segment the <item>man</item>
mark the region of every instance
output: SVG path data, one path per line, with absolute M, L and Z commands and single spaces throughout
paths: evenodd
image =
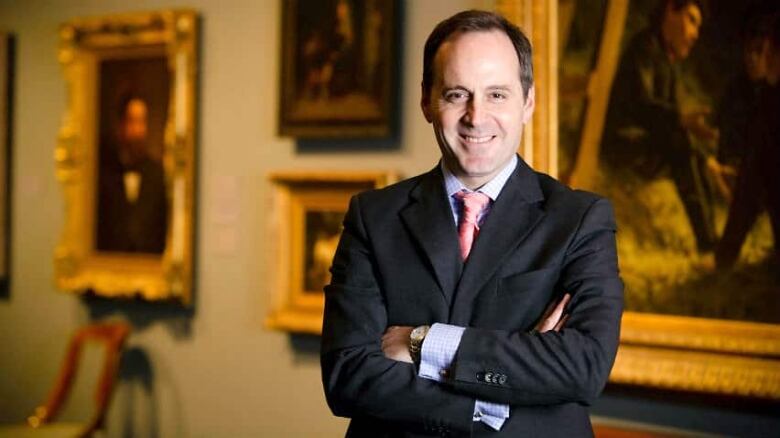
M 623 55 L 612 87 L 600 160 L 613 172 L 628 172 L 650 180 L 668 173 L 675 184 L 693 231 L 698 250 L 705 253 L 712 250 L 716 239 L 710 191 L 705 176 L 707 164 L 714 170 L 720 169 L 712 153 L 699 144 L 716 141 L 718 133 L 706 122 L 707 108 L 684 112 L 681 107 L 683 94 L 679 66 L 687 58 L 697 38 L 702 21 L 702 0 L 664 0 L 659 5 L 650 27 L 638 33 L 630 42 Z M 692 143 L 691 136 L 701 141 L 697 144 Z
M 780 266 L 780 185 L 777 181 L 776 175 L 780 165 L 780 18 L 776 14 L 771 16 L 768 35 L 765 39 L 765 48 L 763 55 L 766 71 L 765 77 L 767 85 L 746 125 L 745 142 L 750 145 L 741 163 L 733 200 L 729 212 L 723 235 L 715 251 L 716 266 L 722 270 L 732 268 L 739 258 L 741 249 L 748 234 L 764 209 L 768 212 L 774 240 L 774 250 L 770 260 L 770 266 Z
M 586 407 L 604 387 L 616 352 L 622 303 L 622 284 L 618 276 L 612 209 L 607 201 L 589 193 L 571 191 L 548 176 L 534 172 L 515 152 L 535 106 L 530 43 L 518 28 L 494 13 L 466 10 L 437 25 L 425 45 L 421 107 L 442 151 L 442 160 L 432 171 L 380 190 L 361 193 L 352 199 L 331 271 L 331 284 L 327 286 L 322 345 L 323 384 L 328 402 L 335 415 L 352 417 L 347 436 L 586 436 L 592 434 Z
M 167 226 L 168 206 L 165 190 L 164 172 L 160 163 L 149 156 L 147 136 L 148 132 L 148 107 L 145 99 L 133 94 L 129 94 L 120 100 L 119 125 L 116 134 L 116 143 L 104 145 L 101 155 L 97 224 L 97 247 L 98 251 L 131 252 L 161 254 L 164 249 Z
M 759 11 L 750 11 L 743 28 L 742 55 L 742 62 L 741 67 L 725 88 L 717 116 L 720 135 L 718 143 L 718 161 L 735 169 L 737 168 L 751 146 L 746 141 L 750 118 L 755 114 L 756 108 L 761 96 L 766 92 L 766 52 L 768 44 L 769 19 Z

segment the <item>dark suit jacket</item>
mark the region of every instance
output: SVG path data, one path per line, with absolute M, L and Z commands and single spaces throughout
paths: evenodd
M 149 159 L 141 163 L 137 169 L 141 177 L 138 198 L 134 204 L 127 200 L 124 183 L 124 171 L 118 163 L 110 163 L 101 169 L 99 183 L 96 248 L 101 251 L 161 254 L 164 250 L 169 209 L 167 200 L 164 171 L 161 164 Z
M 329 405 L 336 415 L 353 418 L 347 436 L 587 436 L 592 434 L 586 405 L 599 394 L 607 380 L 618 345 L 623 286 L 618 276 L 613 213 L 609 202 L 592 194 L 570 190 L 548 176 L 536 173 L 521 160 L 506 184 L 481 229 L 466 263 L 460 261 L 456 228 L 438 169 L 383 189 L 362 193 L 353 198 L 344 222 L 344 230 L 332 267 L 332 283 L 327 287 L 321 358 L 324 389 Z M 389 325 L 415 326 L 437 322 L 467 326 L 446 382 L 438 383 L 418 377 L 413 365 L 384 358 L 379 340 Z M 550 301 L 561 297 L 565 291 L 573 295 L 567 310 L 571 315 L 563 331 L 539 334 L 531 332 Z M 511 414 L 499 433 L 471 420 L 475 399 L 510 404 Z M 486 372 L 507 376 L 504 383 L 485 383 Z

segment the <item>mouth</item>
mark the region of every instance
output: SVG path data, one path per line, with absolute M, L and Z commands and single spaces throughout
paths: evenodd
M 466 143 L 471 144 L 483 144 L 489 142 L 496 137 L 494 135 L 478 136 L 473 136 L 462 134 L 460 136 L 462 140 Z

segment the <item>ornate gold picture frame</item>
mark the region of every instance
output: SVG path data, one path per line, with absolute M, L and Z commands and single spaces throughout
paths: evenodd
M 290 332 L 317 334 L 321 332 L 324 307 L 324 295 L 323 288 L 330 280 L 329 270 L 342 229 L 342 222 L 352 196 L 362 191 L 382 187 L 396 181 L 396 175 L 390 172 L 314 172 L 310 173 L 286 172 L 271 174 L 270 179 L 274 187 L 274 211 L 276 220 L 273 227 L 277 239 L 277 250 L 274 258 L 278 293 L 271 313 L 266 321 L 267 327 Z
M 620 347 L 610 379 L 613 383 L 644 386 L 672 390 L 774 400 L 780 399 L 780 325 L 753 322 L 627 311 L 623 316 Z M 535 82 L 537 103 L 532 128 L 526 132 L 521 153 L 537 170 L 558 176 L 558 128 L 559 22 L 572 12 L 574 2 L 569 0 L 499 0 L 496 9 L 528 32 L 534 47 Z M 580 84 L 589 106 L 597 108 L 607 105 L 603 92 L 616 68 L 615 61 L 599 62 L 588 78 Z M 621 23 L 627 10 L 628 2 L 621 0 L 607 1 L 607 23 Z M 602 49 L 616 50 L 622 32 L 607 26 L 602 41 Z M 579 82 L 568 80 L 563 85 L 569 90 Z M 592 139 L 594 134 L 586 132 L 585 136 Z
M 187 304 L 191 303 L 195 156 L 195 119 L 198 23 L 196 12 L 189 10 L 165 10 L 70 20 L 60 26 L 58 55 L 67 87 L 67 104 L 55 151 L 56 175 L 62 186 L 66 211 L 63 231 L 54 255 L 56 285 L 62 290 L 79 293 L 89 292 L 106 297 L 139 297 L 149 301 L 169 300 Z

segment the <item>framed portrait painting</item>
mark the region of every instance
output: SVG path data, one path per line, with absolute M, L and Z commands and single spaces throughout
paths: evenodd
M 611 377 L 614 382 L 681 390 L 780 400 L 780 289 L 778 237 L 772 233 L 773 186 L 760 183 L 761 162 L 778 162 L 761 146 L 770 123 L 764 107 L 769 92 L 760 65 L 769 28 L 771 2 L 709 2 L 705 10 L 701 2 L 688 2 L 679 8 L 651 0 L 586 2 L 577 0 L 560 0 L 558 12 L 560 51 L 560 103 L 559 156 L 560 178 L 572 186 L 599 192 L 612 200 L 619 227 L 617 237 L 621 275 L 625 283 L 625 309 L 618 358 Z
M 396 16 L 398 8 L 397 0 L 284 0 L 282 4 L 282 33 L 279 134 L 302 138 L 364 138 L 387 137 L 392 134 L 396 104 L 395 94 L 397 89 L 396 52 L 398 33 Z
M 172 300 L 189 304 L 191 291 L 194 184 L 194 136 L 197 18 L 195 12 L 184 10 L 168 10 L 155 12 L 77 19 L 61 25 L 59 55 L 68 88 L 68 106 L 59 135 L 56 153 L 57 175 L 63 187 L 66 204 L 65 228 L 55 254 L 55 271 L 58 286 L 67 291 L 88 292 L 103 296 L 139 297 L 149 300 Z
M 350 198 L 359 192 L 388 185 L 397 179 L 392 172 L 336 172 L 332 173 L 316 172 L 290 172 L 272 174 L 270 179 L 274 187 L 275 231 L 277 238 L 276 274 L 279 292 L 272 312 L 265 322 L 269 328 L 292 332 L 317 334 L 321 332 L 324 307 L 324 286 L 330 282 L 330 268 L 342 230 L 342 222 L 348 208 Z

